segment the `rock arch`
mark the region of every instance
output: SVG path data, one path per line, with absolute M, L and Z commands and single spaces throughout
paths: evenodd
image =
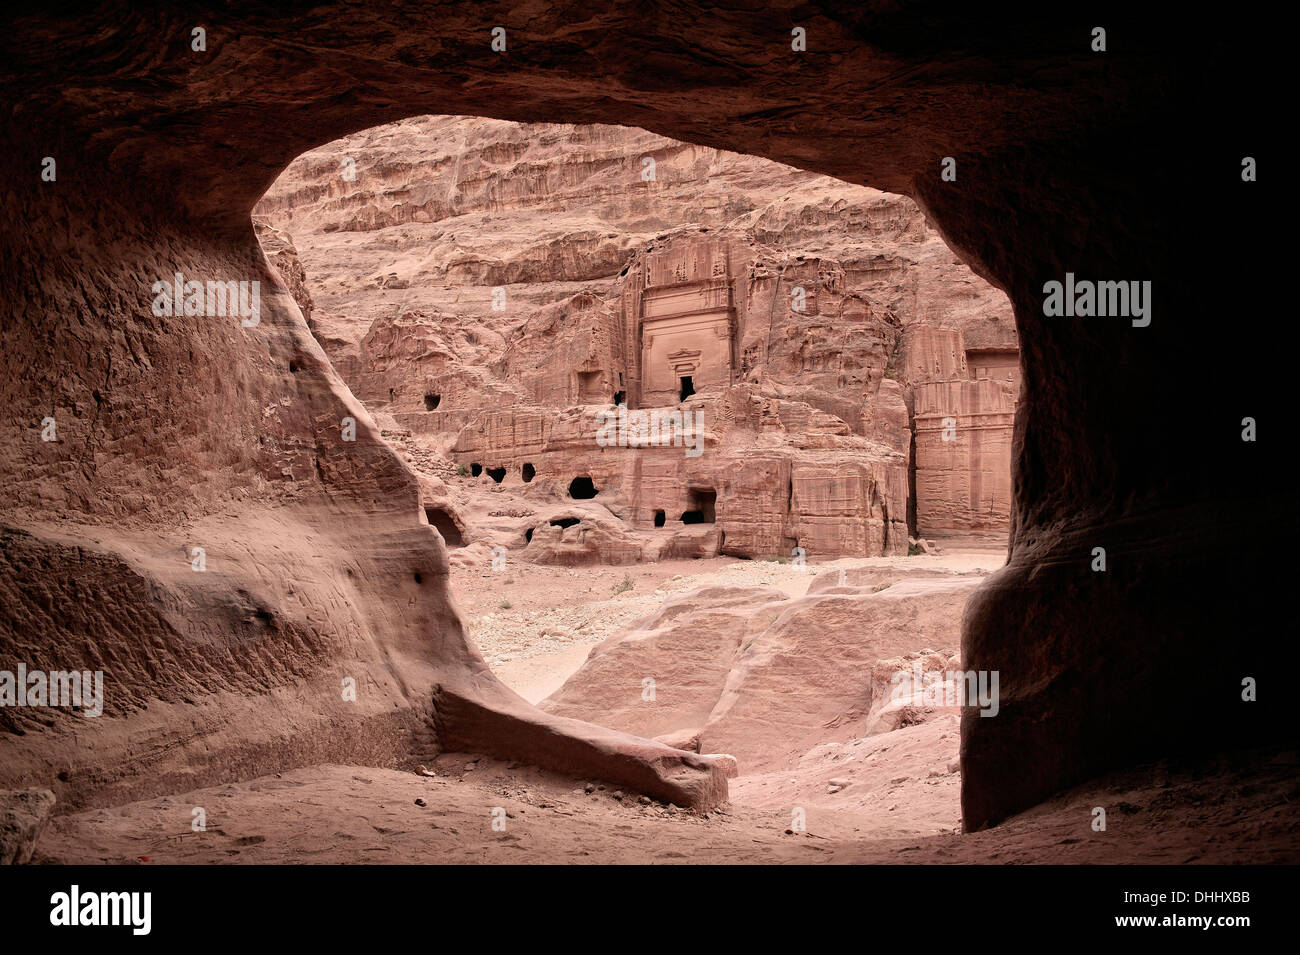
M 1016 421 L 1011 560 L 967 608 L 964 666 L 1003 672 L 1000 717 L 963 720 L 963 812 L 968 828 L 992 823 L 1091 773 L 1147 755 L 1261 740 L 1285 725 L 1270 701 L 1243 707 L 1235 684 L 1276 659 L 1280 541 L 1295 525 L 1278 452 L 1239 440 L 1240 418 L 1283 406 L 1285 341 L 1226 368 L 1216 290 L 1185 284 L 1186 269 L 1214 245 L 1200 210 L 1213 210 L 1221 236 L 1256 237 L 1277 195 L 1263 180 L 1242 194 L 1240 156 L 1264 151 L 1262 108 L 1234 91 L 1268 89 L 1267 56 L 1241 57 L 1229 23 L 1206 35 L 1168 12 L 1094 4 L 1089 17 L 1108 23 L 1111 50 L 1095 55 L 1070 11 L 923 3 L 891 7 L 806 3 L 686 11 L 591 4 L 514 14 L 509 3 L 399 3 L 274 8 L 236 2 L 206 17 L 207 51 L 189 49 L 190 17 L 110 3 L 75 17 L 6 14 L 0 44 L 0 89 L 14 108 L 2 121 L 3 215 L 3 287 L 0 557 L 0 664 L 78 662 L 89 644 L 139 665 L 109 676 L 108 701 L 94 751 L 73 743 L 69 716 L 41 726 L 16 711 L 0 713 L 0 785 L 52 784 L 67 805 L 90 804 L 331 759 L 408 759 L 436 746 L 498 753 L 613 780 L 680 803 L 711 805 L 726 795 L 721 770 L 702 757 L 538 712 L 499 684 L 468 645 L 446 598 L 444 557 L 417 516 L 418 486 L 332 370 L 255 240 L 248 213 L 281 169 L 302 151 L 363 127 L 425 113 L 473 113 L 520 121 L 632 123 L 665 135 L 769 158 L 915 197 L 963 258 L 1011 296 L 1022 345 L 1025 378 Z M 1042 317 L 1042 284 L 1065 274 L 1153 281 L 1156 315 L 1151 327 Z M 179 272 L 199 280 L 256 279 L 264 291 L 258 324 L 151 314 L 147 283 Z M 1264 318 L 1278 253 L 1257 247 L 1230 292 L 1233 314 Z M 306 613 L 346 589 L 351 610 L 323 633 Z M 377 688 L 353 704 L 338 699 L 344 676 Z M 167 720 L 183 710 L 198 743 L 179 745 Z M 789 51 L 791 20 L 808 24 L 808 53 Z M 1108 546 L 1108 575 L 1086 573 L 1087 553 Z M 1219 370 L 1238 373 L 1230 395 L 1206 381 Z M 205 545 L 209 570 L 195 573 L 183 555 Z M 504 24 L 509 52 L 491 51 L 489 30 Z M 40 180 L 43 156 L 57 157 L 57 180 Z M 39 440 L 44 418 L 58 422 L 59 442 Z M 940 159 L 955 156 L 957 180 L 940 180 Z M 287 633 L 313 652 L 283 657 Z M 364 674 L 341 673 L 340 659 L 362 659 Z

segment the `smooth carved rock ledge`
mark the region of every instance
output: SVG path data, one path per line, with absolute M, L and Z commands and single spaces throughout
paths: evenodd
M 441 685 L 434 689 L 434 720 L 440 736 L 449 748 L 523 760 L 578 777 L 593 777 L 625 786 L 665 802 L 706 811 L 727 803 L 727 759 L 687 752 L 660 743 L 573 719 L 544 713 L 507 691 L 500 693 L 480 686 L 467 691 Z

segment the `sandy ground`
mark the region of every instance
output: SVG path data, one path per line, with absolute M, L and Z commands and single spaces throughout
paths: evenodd
M 562 777 L 524 764 L 446 753 L 422 774 L 383 768 L 327 765 L 54 819 L 38 846 L 36 862 L 53 863 L 1085 863 L 1300 863 L 1300 793 L 1296 752 L 1276 749 L 1183 765 L 1157 763 L 1093 781 L 986 832 L 961 835 L 957 716 L 944 715 L 888 733 L 815 747 L 786 769 L 731 779 L 731 803 L 721 811 L 698 815 L 593 781 Z M 452 581 L 454 598 L 493 669 L 530 701 L 544 698 L 580 666 L 593 645 L 652 610 L 672 593 L 718 583 L 773 586 L 797 597 L 817 576 L 853 566 L 907 569 L 993 570 L 1004 562 L 1000 549 L 930 557 L 847 559 L 800 569 L 786 563 L 720 560 L 574 569 L 519 565 L 501 576 L 456 569 Z M 1095 806 L 1107 809 L 1107 830 L 1093 831 Z M 196 806 L 206 813 L 206 831 L 192 831 Z
M 654 564 L 613 567 L 599 566 L 574 569 L 517 563 L 506 574 L 453 567 L 451 578 L 452 597 L 467 625 L 470 636 L 501 680 L 530 702 L 538 702 L 556 690 L 584 662 L 590 648 L 656 609 L 671 595 L 707 585 L 772 586 L 792 597 L 802 596 L 817 575 L 837 573 L 840 568 L 871 567 L 905 570 L 923 569 L 961 571 L 998 569 L 1005 561 L 1004 547 L 966 550 L 936 556 L 849 558 L 804 567 L 772 561 L 737 561 L 732 558 L 666 561 Z
M 54 819 L 37 848 L 37 863 L 897 863 L 1300 863 L 1300 782 L 1295 779 L 1297 754 L 1293 751 L 1251 753 L 1187 766 L 1150 765 L 1090 783 L 985 832 L 897 838 L 872 837 L 854 816 L 808 809 L 806 831 L 794 830 L 792 808 L 761 810 L 742 806 L 700 816 L 618 793 L 520 765 L 454 755 L 439 757 L 431 777 L 393 770 L 329 765 Z M 1094 806 L 1108 808 L 1106 832 L 1092 831 Z M 195 806 L 206 810 L 207 831 L 190 829 Z
M 913 557 L 849 558 L 801 566 L 776 561 L 682 560 L 630 567 L 560 568 L 519 564 L 507 575 L 453 569 L 452 590 L 475 639 L 497 676 L 532 703 L 555 692 L 585 661 L 591 647 L 655 610 L 673 595 L 706 586 L 726 585 L 774 587 L 792 598 L 802 596 L 816 578 L 858 566 L 900 572 L 994 570 L 1005 561 L 1001 547 Z M 798 805 L 810 814 L 833 814 L 841 825 L 874 838 L 932 835 L 960 830 L 959 727 L 953 716 L 882 736 L 815 748 L 781 771 L 741 776 L 730 784 L 732 807 L 787 811 Z M 830 783 L 849 781 L 842 789 Z

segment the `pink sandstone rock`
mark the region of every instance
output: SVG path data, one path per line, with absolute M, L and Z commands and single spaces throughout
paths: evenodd
M 618 563 L 661 555 L 833 556 L 905 553 L 912 504 L 910 390 L 888 374 L 903 333 L 937 317 L 1015 345 L 1002 298 L 953 259 L 910 202 L 743 156 L 690 147 L 631 129 L 529 128 L 487 120 L 428 117 L 357 135 L 312 152 L 290 166 L 258 207 L 263 217 L 299 234 L 320 298 L 330 310 L 354 314 L 350 334 L 322 319 L 319 333 L 360 398 L 411 432 L 413 442 L 439 448 L 459 464 L 505 475 L 529 500 L 562 500 L 575 476 L 592 478 L 608 511 L 627 524 L 626 540 L 645 539 L 644 557 L 604 536 L 583 533 L 586 559 Z M 707 456 L 598 445 L 594 416 L 624 403 L 631 409 L 679 409 L 703 416 Z M 679 524 L 701 490 L 709 493 L 717 534 L 662 546 L 651 529 Z M 659 177 L 629 188 L 618 186 L 616 167 L 657 149 Z M 745 465 L 763 459 L 775 469 L 766 480 L 736 480 Z M 354 181 L 339 180 L 342 159 L 360 161 Z M 981 524 L 993 533 L 1006 525 L 1005 508 Z M 479 507 L 465 500 L 458 513 L 472 525 Z M 974 465 L 1010 470 L 1007 456 Z M 860 221 L 866 234 L 846 233 L 845 222 Z M 546 549 L 528 557 L 554 563 Z
M 710 587 L 687 592 L 668 600 L 659 610 L 594 648 L 583 667 L 540 706 L 550 713 L 601 722 L 690 751 L 714 750 L 732 754 L 747 774 L 777 770 L 817 745 L 875 735 L 960 712 L 949 698 L 927 701 L 918 688 L 903 701 L 893 701 L 897 671 L 954 671 L 962 606 L 985 575 L 937 572 L 899 579 L 887 569 L 846 568 L 843 585 L 836 571 L 819 574 L 805 597 L 793 600 L 771 587 Z

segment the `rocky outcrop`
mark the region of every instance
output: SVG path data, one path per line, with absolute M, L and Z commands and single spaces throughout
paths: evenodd
M 254 224 L 260 245 L 268 260 L 285 284 L 289 293 L 297 304 L 305 321 L 319 340 L 329 349 L 334 344 L 327 336 L 317 332 L 312 321 L 314 305 L 307 283 L 306 274 L 291 236 L 262 219 L 254 218 Z M 330 351 L 332 361 L 335 355 Z

